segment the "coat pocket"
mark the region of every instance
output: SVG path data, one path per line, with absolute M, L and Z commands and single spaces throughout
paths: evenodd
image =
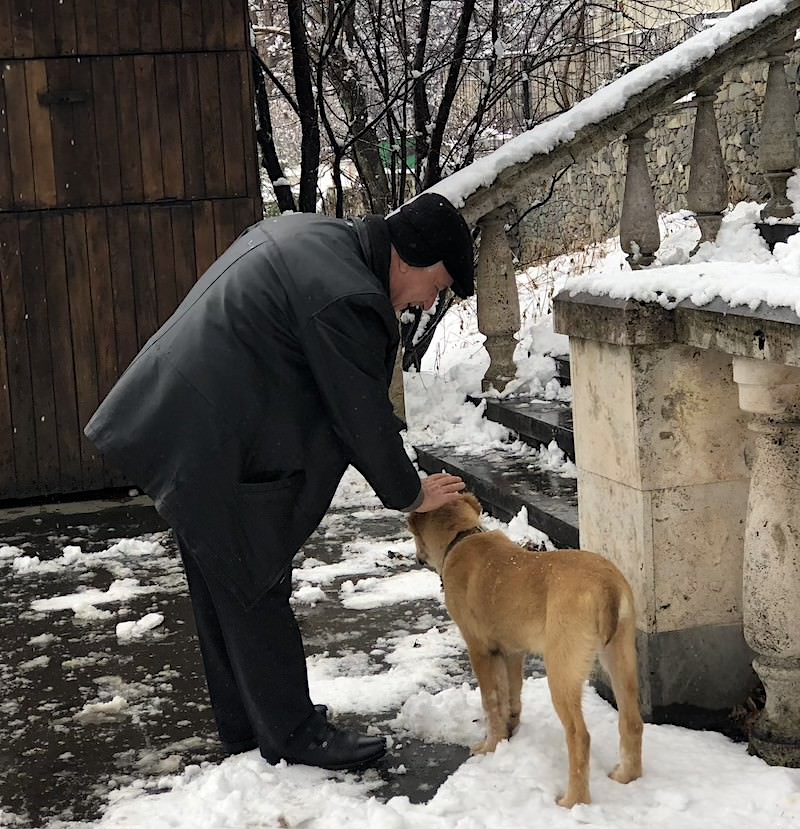
M 285 478 L 271 481 L 252 483 L 239 483 L 234 486 L 237 516 L 241 535 L 240 548 L 242 559 L 254 585 L 272 584 L 289 564 L 297 549 L 294 515 L 297 500 L 305 478 L 304 472 L 297 472 Z

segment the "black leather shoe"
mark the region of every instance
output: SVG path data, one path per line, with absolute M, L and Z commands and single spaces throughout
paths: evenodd
M 258 747 L 258 743 L 255 737 L 251 737 L 240 741 L 232 742 L 221 741 L 222 749 L 225 754 L 230 755 L 238 754 L 252 750 Z
M 232 742 L 221 740 L 221 745 L 223 752 L 227 755 L 233 755 L 246 752 L 254 749 L 258 747 L 258 740 L 254 737 L 249 737 L 238 741 Z M 328 707 L 323 704 L 316 704 L 313 709 L 323 717 L 327 717 Z
M 327 721 L 326 717 L 316 710 L 303 725 L 292 734 L 280 755 L 265 751 L 262 746 L 261 753 L 269 763 L 277 763 L 281 758 L 292 764 L 300 764 L 318 767 L 330 770 L 352 770 L 361 769 L 371 765 L 383 757 L 386 752 L 386 744 L 382 737 L 363 736 L 351 731 L 339 729 Z

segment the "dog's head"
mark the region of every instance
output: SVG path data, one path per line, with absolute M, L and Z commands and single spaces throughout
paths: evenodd
M 480 502 L 472 493 L 462 493 L 458 500 L 428 512 L 416 512 L 409 515 L 408 524 L 416 543 L 416 556 L 419 563 L 440 572 L 447 549 L 458 533 L 479 526 L 482 509 Z

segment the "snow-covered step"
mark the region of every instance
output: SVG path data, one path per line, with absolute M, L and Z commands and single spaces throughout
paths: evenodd
M 485 416 L 490 420 L 497 422 L 516 432 L 521 439 L 535 447 L 543 444 L 547 446 L 554 440 L 567 457 L 574 462 L 574 442 L 571 406 L 565 402 L 532 398 L 517 397 L 505 399 L 486 398 Z
M 527 509 L 528 523 L 546 533 L 557 547 L 579 547 L 576 479 L 543 470 L 534 462 L 534 455 L 499 449 L 488 450 L 479 454 L 460 452 L 457 447 L 438 446 L 415 446 L 419 467 L 430 474 L 443 471 L 461 476 L 482 503 L 486 511 L 506 522 L 517 515 L 523 506 Z

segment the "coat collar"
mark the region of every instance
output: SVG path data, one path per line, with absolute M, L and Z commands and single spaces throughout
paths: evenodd
M 388 226 L 384 218 L 379 215 L 368 215 L 360 222 L 355 223 L 357 228 L 368 266 L 379 279 L 386 292 L 390 295 L 390 278 L 391 244 Z

